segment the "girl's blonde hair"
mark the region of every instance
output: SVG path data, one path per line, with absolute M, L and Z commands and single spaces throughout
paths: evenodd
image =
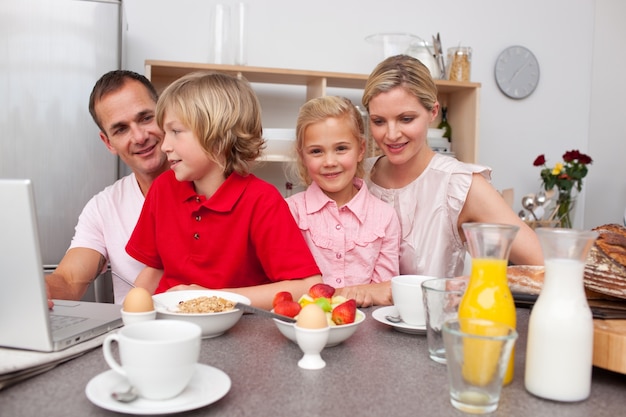
M 369 112 L 369 106 L 371 99 L 380 93 L 389 91 L 396 87 L 401 86 L 416 97 L 425 108 L 429 111 L 433 109 L 437 100 L 437 88 L 428 68 L 421 63 L 418 59 L 407 55 L 395 55 L 387 58 L 378 64 L 369 76 L 365 86 L 362 98 L 363 105 Z
M 334 96 L 325 96 L 312 99 L 307 102 L 300 108 L 296 128 L 296 170 L 295 174 L 303 185 L 310 185 L 312 181 L 303 160 L 303 150 L 305 133 L 307 128 L 311 125 L 325 120 L 329 118 L 336 118 L 341 119 L 347 123 L 353 136 L 356 140 L 359 148 L 365 147 L 364 128 L 364 123 L 361 114 L 348 98 Z M 364 173 L 363 160 L 360 160 L 357 165 L 356 177 L 363 177 Z
M 264 147 L 260 106 L 257 96 L 247 81 L 227 74 L 212 72 L 194 72 L 181 77 L 168 86 L 161 95 L 157 103 L 156 120 L 162 131 L 165 112 L 173 112 L 185 126 L 191 129 L 210 158 L 223 167 L 224 177 L 228 177 L 233 171 L 244 176 L 250 173 L 250 164 L 259 157 Z

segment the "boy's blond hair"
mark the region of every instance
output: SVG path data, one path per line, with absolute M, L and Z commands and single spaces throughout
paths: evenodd
M 190 128 L 210 158 L 223 167 L 224 177 L 228 177 L 233 171 L 244 176 L 250 173 L 250 164 L 260 156 L 264 146 L 260 105 L 256 95 L 247 81 L 227 74 L 215 72 L 194 72 L 181 77 L 168 86 L 161 95 L 157 103 L 156 120 L 162 130 L 165 112 L 173 112 L 183 124 Z

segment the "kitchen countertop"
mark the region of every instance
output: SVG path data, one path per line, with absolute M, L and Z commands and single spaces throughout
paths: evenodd
M 203 340 L 200 362 L 224 370 L 232 379 L 232 387 L 224 398 L 208 406 L 183 413 L 187 416 L 319 416 L 323 415 L 396 416 L 461 416 L 465 414 L 453 408 L 449 401 L 446 367 L 428 359 L 426 336 L 401 333 L 371 318 L 374 308 L 363 309 L 367 317 L 353 336 L 341 345 L 326 349 L 321 353 L 328 366 L 318 371 L 302 370 L 296 365 L 302 354 L 298 346 L 282 336 L 271 319 L 247 314 L 230 330 L 218 338 Z M 3 416 L 109 416 L 117 414 L 92 404 L 85 395 L 85 387 L 89 380 L 109 369 L 99 348 L 42 374 L 0 391 L 0 409 Z M 516 345 L 515 376 L 511 384 L 503 388 L 499 409 L 491 415 L 507 416 L 594 417 L 622 415 L 623 411 L 626 376 L 594 367 L 591 397 L 585 401 L 577 403 L 560 403 L 537 398 L 525 391 L 523 382 L 525 349 L 529 310 L 518 309 L 518 330 L 520 337 Z

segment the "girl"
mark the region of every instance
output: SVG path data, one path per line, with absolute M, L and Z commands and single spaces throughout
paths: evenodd
M 137 277 L 136 285 L 157 293 L 169 290 L 208 288 L 215 289 L 228 289 L 250 298 L 253 305 L 270 309 L 275 292 L 290 291 L 296 298 L 307 292 L 310 286 L 321 281 L 320 272 L 282 197 L 276 188 L 249 173 L 250 166 L 260 154 L 263 146 L 260 107 L 256 96 L 248 82 L 229 75 L 218 73 L 193 73 L 180 78 L 167 87 L 158 101 L 156 111 L 157 123 L 165 132 L 162 147 L 172 168 L 156 179 L 147 195 L 139 220 L 126 247 L 126 252 L 147 266 Z
M 400 225 L 393 208 L 371 195 L 362 179 L 365 148 L 362 116 L 349 100 L 337 97 L 327 96 L 310 100 L 300 109 L 296 130 L 296 141 L 298 172 L 301 182 L 308 186 L 307 190 L 287 199 L 290 208 L 322 272 L 324 282 L 334 287 L 362 288 L 356 302 L 361 306 L 391 303 L 391 293 L 388 281 L 398 273 L 398 255 L 400 239 Z

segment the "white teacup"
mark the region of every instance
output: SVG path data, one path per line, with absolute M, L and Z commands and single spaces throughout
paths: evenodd
M 403 321 L 407 324 L 413 326 L 425 326 L 426 322 L 423 301 L 421 283 L 434 277 L 419 275 L 399 275 L 392 278 L 391 283 L 392 295 L 394 304 L 398 311 Z
M 126 325 L 117 332 L 107 336 L 103 343 L 103 351 L 106 362 L 114 371 L 127 378 L 130 384 L 137 389 L 140 396 L 147 399 L 158 400 L 173 398 L 182 392 L 189 383 L 196 369 L 200 351 L 201 339 L 201 329 L 197 324 L 175 320 L 151 320 Z M 113 356 L 111 348 L 113 342 L 118 342 L 121 366 Z

